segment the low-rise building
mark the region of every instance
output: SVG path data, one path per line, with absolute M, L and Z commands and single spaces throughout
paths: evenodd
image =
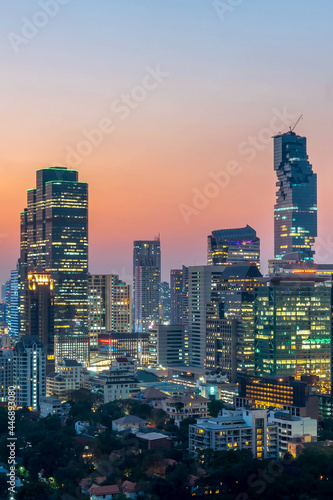
M 90 500 L 111 500 L 115 498 L 117 498 L 120 493 L 120 491 L 118 485 L 109 485 L 101 486 L 93 484 L 90 488 L 89 490 Z
M 147 421 L 133 415 L 129 415 L 112 421 L 112 430 L 117 432 L 121 432 L 127 430 L 139 429 L 146 426 L 147 425 Z
M 269 420 L 272 424 L 276 425 L 278 429 L 279 447 L 280 456 L 282 456 L 288 452 L 288 444 L 293 442 L 294 438 L 301 438 L 305 436 L 310 436 L 307 439 L 311 438 L 311 441 L 317 441 L 317 420 L 307 417 L 297 417 L 285 412 L 278 411 L 278 412 L 269 412 Z
M 181 420 L 192 417 L 201 418 L 205 418 L 208 414 L 207 405 L 209 400 L 199 395 L 193 394 L 185 394 L 183 395 L 175 396 L 161 401 L 161 406 L 164 411 L 168 414 L 169 418 L 174 419 L 175 423 L 178 425 Z
M 68 399 L 73 391 L 81 389 L 81 378 L 83 373 L 84 367 L 75 360 L 71 360 L 67 358 L 64 358 L 61 363 L 58 364 L 55 372 L 50 373 L 46 378 L 46 395 L 50 397 L 55 397 L 61 399 L 61 400 Z
M 56 415 L 62 418 L 67 414 L 70 408 L 68 403 L 63 403 L 58 399 L 50 397 L 40 397 L 40 417 L 45 418 L 50 415 Z
M 92 391 L 101 395 L 103 399 L 104 404 L 119 399 L 127 399 L 138 392 L 138 382 L 135 376 L 134 376 L 129 372 L 125 370 L 115 370 L 111 369 L 107 371 L 98 373 L 96 376 L 91 379 L 91 385 Z
M 227 411 L 223 411 L 221 415 L 215 418 L 210 418 L 198 419 L 197 423 L 189 426 L 189 452 L 195 456 L 205 449 L 212 449 L 216 451 L 241 450 L 250 450 L 255 458 L 261 459 L 278 457 L 278 433 L 277 426 L 273 425 L 268 422 L 268 413 L 266 410 L 244 409 L 245 410 Z

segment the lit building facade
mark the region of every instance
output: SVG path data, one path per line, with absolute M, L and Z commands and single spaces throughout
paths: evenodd
M 223 311 L 224 317 L 228 320 L 237 320 L 237 344 L 236 348 L 237 366 L 237 376 L 250 376 L 254 375 L 255 368 L 254 363 L 254 308 L 255 288 L 264 286 L 261 274 L 256 265 L 234 265 L 232 266 L 226 266 L 217 285 L 213 299 L 219 303 L 220 310 Z
M 160 296 L 161 274 L 161 250 L 159 236 L 153 240 L 139 241 L 134 241 L 133 260 L 133 290 L 134 312 L 134 328 L 136 332 L 147 332 L 150 326 L 159 323 L 160 313 Z
M 98 335 L 105 332 L 110 331 L 121 333 L 130 333 L 132 329 L 132 287 L 119 279 L 118 275 L 109 274 L 111 275 L 89 275 L 88 300 L 88 325 L 90 341 L 90 348 L 98 348 Z
M 46 348 L 47 358 L 47 364 L 46 369 L 47 373 L 54 370 L 54 314 L 53 291 L 53 281 L 50 274 L 46 273 L 28 273 L 27 282 L 25 288 L 25 306 L 24 310 L 25 324 L 25 334 L 37 336 Z
M 188 360 L 189 366 L 204 368 L 206 356 L 206 311 L 207 305 L 211 302 L 213 293 L 216 289 L 223 272 L 224 267 L 207 265 L 208 266 L 190 266 L 188 269 L 188 303 L 189 307 L 188 324 Z
M 16 388 L 16 407 L 27 407 L 38 411 L 40 404 L 40 398 L 46 394 L 46 354 L 44 346 L 37 336 L 25 335 L 21 337 L 21 340 L 15 346 L 13 352 L 13 382 Z
M 274 250 L 275 258 L 280 259 L 286 254 L 300 252 L 301 260 L 313 261 L 314 252 L 313 247 L 317 233 L 317 178 L 308 159 L 306 148 L 306 138 L 298 136 L 293 131 L 274 136 L 274 169 L 277 175 L 277 197 L 274 209 Z
M 10 337 L 7 335 L 0 335 L 0 402 L 8 401 L 8 387 L 13 386 L 13 348 L 10 342 Z
M 170 295 L 171 305 L 170 303 L 171 308 L 170 321 L 172 325 L 182 324 L 182 293 L 183 273 L 183 269 L 172 269 L 170 272 Z
M 174 365 L 182 365 L 184 360 L 183 349 L 184 351 L 184 329 L 183 325 L 156 325 L 149 330 L 149 365 L 156 367 L 161 366 L 166 367 Z
M 165 282 L 161 282 L 160 293 L 160 323 L 168 325 L 169 323 L 170 325 L 171 315 L 171 299 L 170 288 L 168 283 L 164 281 Z
M 269 286 L 258 288 L 255 292 L 254 310 L 255 314 L 255 372 L 257 376 L 265 377 L 269 375 L 292 376 L 299 381 L 302 375 L 313 375 L 318 377 L 318 388 L 321 392 L 329 394 L 331 387 L 331 340 L 332 318 L 331 298 L 332 282 L 326 278 L 310 277 L 305 274 L 297 277 L 290 275 L 275 276 L 270 279 Z
M 107 332 L 103 334 L 98 335 L 98 352 L 100 356 L 110 360 L 114 360 L 120 357 L 130 357 L 140 366 L 148 366 L 149 362 L 149 333 L 127 333 Z
M 207 305 L 206 322 L 207 320 L 206 333 L 206 353 L 205 368 L 209 370 L 215 370 L 220 369 L 227 378 L 229 382 L 236 382 L 237 378 L 237 344 L 240 333 L 240 322 L 236 319 L 226 319 L 224 315 L 222 304 L 218 302 L 212 302 Z
M 215 451 L 242 450 L 250 450 L 256 459 L 276 459 L 279 455 L 278 430 L 277 424 L 273 424 L 268 421 L 268 410 L 246 409 L 233 411 L 223 411 L 222 415 L 215 418 L 207 418 L 199 419 L 196 424 L 189 426 L 189 451 L 192 455 L 196 456 L 206 449 L 211 449 Z
M 211 235 L 208 236 L 208 242 L 207 261 L 208 265 L 225 265 L 243 262 L 253 263 L 260 269 L 260 239 L 257 237 L 256 232 L 253 228 L 248 225 L 242 228 L 226 229 L 213 231 Z
M 21 215 L 21 281 L 26 284 L 28 273 L 36 271 L 37 273 L 48 272 L 52 277 L 54 284 L 54 337 L 69 336 L 73 335 L 73 342 L 81 336 L 87 339 L 88 317 L 88 187 L 86 183 L 78 182 L 78 171 L 59 167 L 37 170 L 37 181 L 36 188 L 28 190 L 28 205 Z M 86 340 L 85 352 L 86 363 L 88 359 L 88 344 Z M 60 352 L 56 353 L 58 359 L 66 357 L 65 353 Z M 56 344 L 60 348 L 64 343 L 60 341 Z M 25 330 L 25 318 L 23 318 L 23 333 Z M 25 293 L 22 289 L 22 300 L 24 301 Z

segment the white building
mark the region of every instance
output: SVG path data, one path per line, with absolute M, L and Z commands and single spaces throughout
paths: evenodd
M 102 395 L 104 404 L 119 399 L 129 399 L 130 397 L 138 392 L 138 381 L 131 371 L 123 370 L 116 370 L 112 368 L 110 370 L 101 372 L 91 379 L 91 390 Z
M 50 397 L 40 397 L 40 417 L 45 418 L 50 415 L 56 415 L 63 419 L 70 407 L 67 402 L 64 404 L 58 399 Z
M 8 387 L 13 386 L 13 348 L 6 342 L 8 335 L 3 335 L 0 339 L 0 402 L 4 402 L 8 400 Z M 4 339 L 2 343 L 3 337 Z
M 196 367 L 204 367 L 206 355 L 206 330 L 207 326 L 206 317 L 206 311 L 207 305 L 211 302 L 212 292 L 220 278 L 225 266 L 219 265 L 217 266 L 211 265 L 205 266 L 190 266 L 188 269 L 188 278 L 189 282 L 188 289 L 189 317 L 189 365 Z
M 259 459 L 272 458 L 278 458 L 278 431 L 277 426 L 268 422 L 268 410 L 246 409 L 233 411 L 223 411 L 221 416 L 214 418 L 209 418 L 199 419 L 195 425 L 190 425 L 189 430 L 189 450 L 191 454 L 198 455 L 201 451 L 209 448 L 215 451 L 240 450 L 246 449 L 251 451 L 254 457 Z
M 29 335 L 24 335 L 14 348 L 13 369 L 14 375 L 13 377 L 16 388 L 16 403 L 17 407 L 28 407 L 38 411 L 40 404 L 40 398 L 46 394 L 46 354 L 44 346 L 37 336 Z
M 173 418 L 175 422 L 178 426 L 181 420 L 192 417 L 202 418 L 207 417 L 208 413 L 207 406 L 209 400 L 199 395 L 193 394 L 185 394 L 183 395 L 175 396 L 161 401 L 161 406 L 164 411 L 168 414 L 169 418 Z
M 317 441 L 317 420 L 307 417 L 301 417 L 291 416 L 289 413 L 280 411 L 274 411 L 269 413 L 268 421 L 278 427 L 279 447 L 280 456 L 282 456 L 288 452 L 288 443 L 290 443 L 297 438 L 301 438 L 305 436 L 310 436 L 312 441 Z
M 58 364 L 55 372 L 49 374 L 46 379 L 46 392 L 47 396 L 51 397 L 53 396 L 57 398 L 64 399 L 68 398 L 72 391 L 79 390 L 81 386 L 81 378 L 84 368 L 82 365 L 75 360 L 64 358 L 63 361 Z

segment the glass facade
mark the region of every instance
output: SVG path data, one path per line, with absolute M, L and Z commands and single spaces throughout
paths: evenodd
M 52 277 L 54 284 L 54 336 L 72 335 L 76 338 L 80 335 L 87 336 L 88 274 L 88 187 L 86 183 L 78 182 L 78 171 L 54 166 L 54 168 L 37 170 L 37 183 L 36 188 L 28 190 L 28 206 L 21 215 L 21 270 L 22 282 L 26 281 L 29 272 L 48 272 Z M 86 348 L 86 360 L 88 360 L 88 342 Z M 62 355 L 59 351 L 57 358 L 61 359 Z M 61 341 L 57 345 L 62 346 Z M 23 320 L 23 331 L 25 330 Z
M 274 169 L 277 174 L 277 197 L 274 212 L 274 248 L 275 258 L 280 259 L 285 255 L 294 252 L 300 252 L 300 260 L 313 261 L 314 252 L 313 247 L 317 233 L 317 176 L 312 170 L 312 166 L 309 162 L 306 150 L 306 137 L 301 137 L 291 131 L 274 137 Z
M 260 267 L 260 239 L 257 237 L 256 232 L 253 228 L 248 225 L 242 228 L 228 229 L 214 231 L 208 237 L 207 260 L 208 265 L 220 265 L 233 264 L 241 262 L 246 262 L 256 264 L 259 269 Z
M 153 240 L 147 241 L 134 241 L 133 262 L 133 293 L 134 315 L 134 327 L 136 332 L 147 332 L 152 324 L 159 324 L 160 312 L 159 308 L 160 304 L 161 267 L 161 256 L 160 239 L 158 237 Z
M 317 388 L 324 393 L 330 393 L 331 381 L 331 280 L 317 278 L 312 281 L 299 281 L 288 279 L 273 278 L 268 287 L 258 288 L 255 293 L 254 311 L 255 315 L 255 374 L 262 377 L 269 375 L 285 376 L 289 375 L 300 381 L 302 375 L 313 375 L 318 377 Z

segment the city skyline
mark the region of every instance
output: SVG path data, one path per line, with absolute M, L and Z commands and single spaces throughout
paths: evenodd
M 266 272 L 267 260 L 273 257 L 273 206 L 275 198 L 275 176 L 272 169 L 273 143 L 267 136 L 286 131 L 302 112 L 304 116 L 295 133 L 308 138 L 308 153 L 318 178 L 318 238 L 321 249 L 316 258 L 328 262 L 333 258 L 333 236 L 330 230 L 330 187 L 328 182 L 332 152 L 330 134 L 333 81 L 326 50 L 332 37 L 329 19 L 333 6 L 324 1 L 327 17 L 313 4 L 302 10 L 303 3 L 297 1 L 283 9 L 258 0 L 254 9 L 244 1 L 222 20 L 213 5 L 206 2 L 175 4 L 169 9 L 160 2 L 148 7 L 132 4 L 132 11 L 119 3 L 114 11 L 105 1 L 99 11 L 84 9 L 78 13 L 74 1 L 62 6 L 58 14 L 27 43 L 20 45 L 16 54 L 7 35 L 22 31 L 22 17 L 29 19 L 41 8 L 21 0 L 15 6 L 5 5 L 6 22 L 1 20 L 0 25 L 6 39 L 0 50 L 8 76 L 0 84 L 6 102 L 2 127 L 3 146 L 1 156 L 3 173 L 0 202 L 3 217 L 0 241 L 1 283 L 8 279 L 8 271 L 15 268 L 19 238 L 18 212 L 25 206 L 25 189 L 33 186 L 35 170 L 60 165 L 79 169 L 79 176 L 90 185 L 90 254 L 89 271 L 94 274 L 113 273 L 128 282 L 132 275 L 131 257 L 133 240 L 149 239 L 160 233 L 163 248 L 162 279 L 169 280 L 169 269 L 206 262 L 206 237 L 215 229 L 249 225 L 255 228 L 261 241 L 262 271 Z M 194 188 L 202 192 L 212 180 L 211 174 L 226 170 L 228 162 L 238 162 L 226 185 L 186 222 L 179 206 L 193 207 Z M 98 142 L 100 137 L 88 135 L 106 118 L 115 120 L 115 130 L 80 160 L 69 153 L 88 137 Z M 111 111 L 112 102 L 148 81 L 147 97 L 128 113 Z M 94 38 L 95 28 L 91 25 L 88 37 L 82 29 L 90 16 L 100 27 L 100 33 Z M 70 43 L 73 51 L 70 56 L 61 51 L 61 59 L 56 41 L 63 48 Z M 249 137 L 262 138 L 250 151 L 246 144 Z M 127 40 L 142 40 L 131 53 Z M 237 196 L 239 200 L 238 209 L 230 210 L 230 203 Z M 117 20 L 124 15 L 125 8 L 125 30 L 120 29 Z M 311 22 L 316 35 L 310 39 L 307 34 Z M 118 41 L 117 50 L 105 42 L 114 39 Z M 271 53 L 262 49 L 263 39 L 272 49 Z M 71 30 L 73 23 L 77 26 L 76 41 Z M 221 50 L 224 41 L 228 41 L 228 52 Z M 17 122 L 23 132 L 17 137 Z M 285 122 L 276 118 L 284 114 Z M 69 159 L 80 164 L 67 164 Z M 58 41 L 59 25 L 62 35 Z M 293 43 L 294 53 L 288 49 Z

